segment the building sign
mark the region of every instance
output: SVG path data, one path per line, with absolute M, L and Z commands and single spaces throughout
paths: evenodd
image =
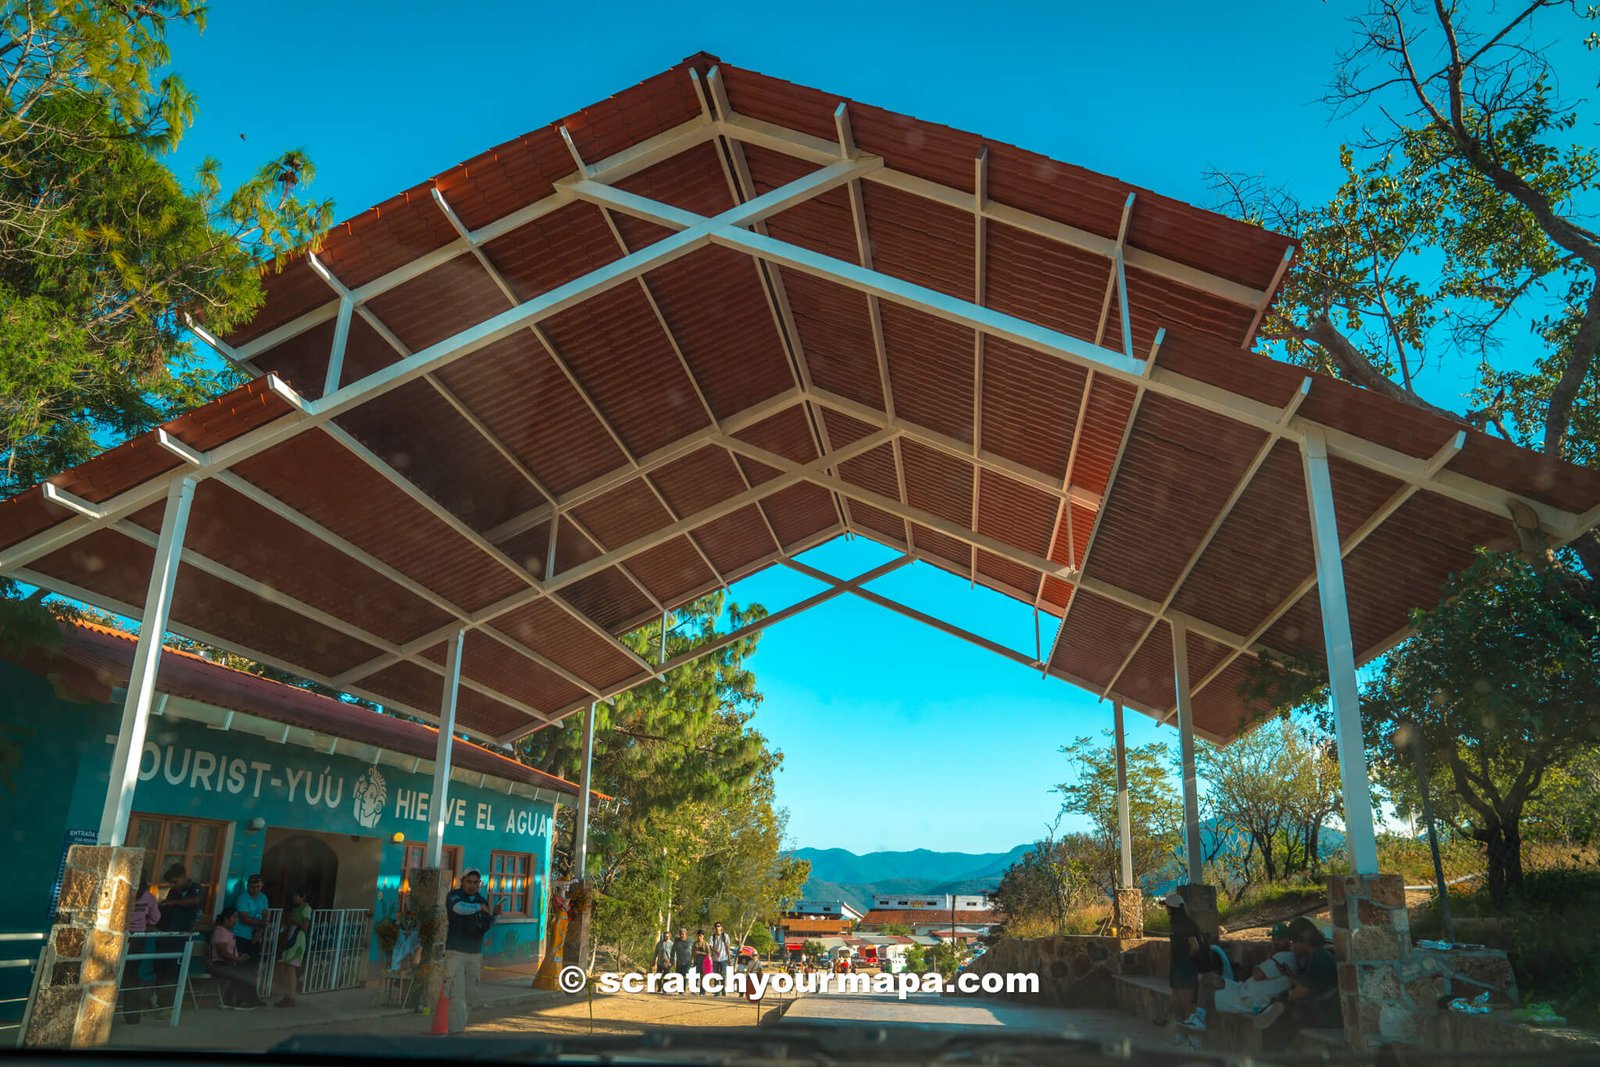
M 298 746 L 278 744 L 237 733 L 226 734 L 227 748 L 220 746 L 216 732 L 170 722 L 158 735 L 146 741 L 140 758 L 138 795 L 141 805 L 165 797 L 161 809 L 179 808 L 199 815 L 226 797 L 241 815 L 264 815 L 271 824 L 341 832 L 367 832 L 385 836 L 396 830 L 410 832 L 431 819 L 431 777 L 334 756 L 323 756 Z M 549 842 L 552 811 L 550 804 L 452 781 L 446 825 L 501 836 L 507 848 L 533 851 L 536 838 Z

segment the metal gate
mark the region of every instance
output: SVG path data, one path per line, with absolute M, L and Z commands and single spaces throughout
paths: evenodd
M 311 993 L 358 987 L 365 984 L 369 970 L 369 949 L 372 915 L 371 909 L 320 909 L 313 911 L 304 963 L 302 992 Z
M 282 908 L 268 908 L 263 915 L 265 925 L 253 931 L 253 939 L 259 950 L 257 965 L 257 996 L 264 1000 L 272 995 L 275 965 L 279 949 Z

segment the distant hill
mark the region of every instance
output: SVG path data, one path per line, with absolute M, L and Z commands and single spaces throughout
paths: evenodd
M 926 850 L 872 852 L 861 856 L 844 849 L 796 848 L 795 857 L 812 861 L 811 875 L 801 892 L 806 899 L 842 899 L 863 912 L 869 909 L 873 896 L 904 893 L 971 894 L 994 890 L 1005 870 L 1034 846 L 1028 842 L 1003 853 L 975 854 Z M 1146 892 L 1164 893 L 1183 880 L 1181 867 L 1175 862 L 1146 879 Z M 1320 845 L 1323 857 L 1337 855 L 1344 846 L 1344 834 L 1335 828 L 1324 828 Z M 1215 822 L 1208 819 L 1201 827 L 1204 848 L 1209 855 L 1216 847 L 1218 831 Z M 1248 846 L 1242 835 L 1230 834 L 1222 850 L 1241 853 Z
M 1032 844 L 1020 844 L 1007 852 L 977 854 L 920 849 L 900 852 L 886 851 L 858 855 L 845 849 L 795 849 L 795 857 L 812 862 L 811 876 L 801 894 L 808 899 L 842 899 L 864 912 L 869 909 L 872 896 L 912 892 L 940 894 L 984 893 L 997 887 L 1003 871 L 1030 849 Z

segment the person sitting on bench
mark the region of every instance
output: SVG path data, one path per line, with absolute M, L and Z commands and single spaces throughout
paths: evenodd
M 1338 991 L 1337 963 L 1320 929 L 1307 919 L 1299 918 L 1290 924 L 1289 932 L 1291 948 L 1300 969 L 1285 992 L 1278 994 L 1272 1003 L 1255 1017 L 1256 1028 L 1266 1028 L 1283 1016 L 1287 1024 L 1273 1031 L 1285 1044 L 1301 1029 L 1338 1028 L 1342 1023 Z
M 257 962 L 239 949 L 232 930 L 239 916 L 237 910 L 230 907 L 224 909 L 217 917 L 210 944 L 210 953 L 207 971 L 219 982 L 221 1006 L 225 1009 L 238 1010 L 253 1010 L 263 1004 L 256 992 L 257 980 Z

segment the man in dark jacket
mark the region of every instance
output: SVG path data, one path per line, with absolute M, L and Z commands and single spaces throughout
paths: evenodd
M 674 941 L 672 947 L 674 967 L 678 974 L 687 977 L 690 972 L 693 961 L 692 949 L 693 945 L 686 928 L 680 928 Z
M 492 907 L 481 891 L 481 871 L 470 867 L 464 874 L 458 887 L 450 891 L 446 899 L 447 930 L 445 946 L 446 994 L 449 1000 L 449 1032 L 453 1034 L 465 1032 L 469 1010 L 480 1006 L 479 985 L 484 938 L 501 909 L 498 905 Z

